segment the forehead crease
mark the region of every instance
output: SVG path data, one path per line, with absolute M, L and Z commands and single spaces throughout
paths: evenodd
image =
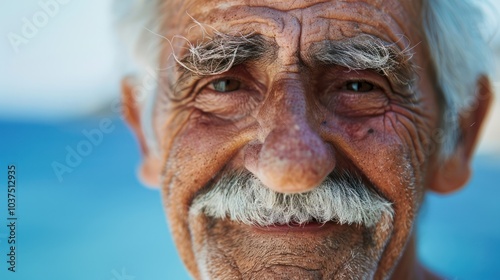
M 389 2 L 385 1 L 372 4 L 363 2 L 340 1 L 336 2 L 316 3 L 303 9 L 284 11 L 271 7 L 246 4 L 235 5 L 221 4 L 206 5 L 198 10 L 193 10 L 191 14 L 196 20 L 213 26 L 223 32 L 238 31 L 244 33 L 256 32 L 265 36 L 274 38 L 283 32 L 288 24 L 300 18 L 302 22 L 295 26 L 304 29 L 302 37 L 316 33 L 318 34 L 339 37 L 349 35 L 355 36 L 350 32 L 367 33 L 398 43 L 403 50 L 409 45 L 404 36 L 409 34 L 407 27 L 408 23 L 406 14 L 400 2 L 395 0 Z M 306 43 L 312 40 L 299 40 Z
M 287 17 L 290 17 L 284 12 L 274 10 L 267 7 L 251 7 L 243 5 L 235 5 L 230 7 L 214 7 L 202 13 L 197 13 L 193 14 L 195 19 L 212 26 L 222 32 L 228 33 L 237 31 L 243 33 L 257 32 L 265 36 L 272 37 L 282 32 L 285 26 Z
M 398 13 L 393 13 L 394 9 L 401 9 L 400 4 L 395 4 L 398 8 L 391 9 L 391 14 L 386 7 L 379 7 L 362 2 L 351 3 L 343 2 L 338 2 L 314 6 L 304 18 L 311 23 L 303 27 L 305 28 L 303 36 L 307 36 L 311 33 L 326 33 L 333 37 L 352 37 L 358 34 L 347 34 L 348 32 L 361 33 L 369 33 L 374 36 L 382 38 L 387 41 L 391 41 L 399 44 L 402 49 L 406 48 L 408 43 L 403 36 L 409 32 L 405 31 L 407 28 L 403 21 L 398 18 L 404 14 Z M 326 24 L 318 24 L 318 21 L 322 21 Z M 352 12 L 354 8 L 356 12 Z M 351 30 L 344 30 L 346 28 Z
M 213 9 L 226 9 L 232 7 L 246 7 L 257 8 L 261 7 L 270 8 L 276 11 L 280 11 L 287 12 L 293 10 L 309 8 L 310 7 L 318 4 L 332 2 L 331 0 L 312 0 L 290 1 L 281 1 L 259 0 L 234 0 L 216 1 L 218 0 L 210 1 L 203 1 L 203 5 L 193 5 L 197 0 L 186 2 L 189 3 L 188 7 L 190 6 L 203 13 L 208 12 Z

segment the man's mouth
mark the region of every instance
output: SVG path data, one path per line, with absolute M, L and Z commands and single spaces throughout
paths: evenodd
M 259 231 L 276 232 L 314 232 L 327 230 L 331 230 L 335 226 L 339 226 L 341 225 L 334 221 L 320 222 L 315 219 L 311 220 L 303 223 L 299 223 L 293 222 L 285 224 L 275 224 L 268 226 L 254 226 L 255 229 Z

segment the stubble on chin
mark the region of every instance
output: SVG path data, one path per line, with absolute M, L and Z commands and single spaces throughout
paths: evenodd
M 381 223 L 374 227 L 368 228 L 361 226 L 337 225 L 331 232 L 313 233 L 290 233 L 270 234 L 260 232 L 251 227 L 227 220 L 213 219 L 202 215 L 190 216 L 190 228 L 197 265 L 202 279 L 371 279 L 375 272 L 379 258 L 389 238 L 392 227 L 389 220 L 383 217 Z

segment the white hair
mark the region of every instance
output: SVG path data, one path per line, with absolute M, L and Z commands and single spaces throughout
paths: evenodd
M 303 224 L 312 221 L 323 223 L 334 221 L 340 224 L 352 224 L 373 227 L 384 217 L 387 222 L 392 221 L 393 215 L 392 204 L 363 183 L 359 177 L 351 174 L 334 172 L 329 176 L 318 186 L 309 192 L 288 194 L 275 192 L 262 184 L 260 180 L 248 172 L 238 174 L 222 176 L 207 192 L 199 194 L 194 200 L 190 209 L 190 215 L 204 214 L 209 217 L 220 219 L 227 219 L 249 225 L 268 226 L 277 225 Z
M 149 76 L 157 79 L 160 69 L 161 46 L 162 40 L 156 34 L 161 34 L 161 28 L 165 15 L 160 12 L 162 7 L 167 1 L 155 0 L 114 0 L 115 24 L 121 44 L 124 43 L 125 51 L 125 56 L 131 64 L 124 68 L 128 71 L 131 68 L 138 81 Z M 155 132 L 153 123 L 154 105 L 157 98 L 158 88 L 158 80 L 156 86 L 143 88 L 142 98 L 135 98 L 142 108 L 140 120 L 142 129 L 149 149 L 158 156 L 160 155 L 160 150 L 157 136 Z
M 493 55 L 487 40 L 487 36 L 484 32 L 485 28 L 484 15 L 479 5 L 485 1 L 469 0 L 452 1 L 442 0 L 425 0 L 423 8 L 423 28 L 436 75 L 437 88 L 441 93 L 444 102 L 442 118 L 443 139 L 433 139 L 441 143 L 441 152 L 443 156 L 450 156 L 454 151 L 461 132 L 459 125 L 459 116 L 466 113 L 470 109 L 477 97 L 476 87 L 480 76 L 491 77 L 493 70 Z
M 492 52 L 482 28 L 484 18 L 480 5 L 485 2 L 474 0 L 461 0 L 457 1 L 439 0 L 422 0 L 423 4 L 421 17 L 424 40 L 427 44 L 435 74 L 435 87 L 443 100 L 441 122 L 442 133 L 436 133 L 439 139 L 434 139 L 440 146 L 441 156 L 445 158 L 453 153 L 461 132 L 459 126 L 459 115 L 470 110 L 476 97 L 476 84 L 480 76 L 491 77 L 493 69 Z M 124 38 L 129 41 L 138 62 L 139 76 L 146 69 L 154 69 L 159 72 L 160 54 L 165 39 L 155 34 L 163 34 L 162 24 L 169 12 L 162 8 L 169 1 L 155 0 L 121 0 L 116 2 L 118 10 L 117 24 Z M 155 96 L 156 90 L 152 90 L 147 99 L 149 110 L 143 110 L 143 127 L 147 139 L 152 140 L 150 145 L 156 145 L 157 138 L 152 127 L 152 106 L 155 102 Z

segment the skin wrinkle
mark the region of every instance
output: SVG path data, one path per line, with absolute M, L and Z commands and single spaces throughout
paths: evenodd
M 401 116 L 398 114 L 394 114 L 394 118 L 389 118 L 390 122 L 391 125 L 395 132 L 396 130 L 401 139 L 407 139 L 407 140 L 413 147 L 417 148 L 418 146 L 416 142 L 414 137 L 412 137 L 413 132 L 410 131 L 412 130 L 408 128 L 409 124 L 405 121 L 401 121 L 400 118 Z M 406 130 L 402 131 L 398 130 L 397 127 L 398 127 L 401 126 Z M 409 151 L 416 154 L 416 150 L 411 150 Z M 403 134 L 403 132 L 408 132 L 407 134 Z
M 352 251 L 352 253 L 349 258 L 347 258 L 344 262 L 332 275 L 340 275 L 339 279 L 356 279 L 356 274 L 359 274 L 359 271 L 353 271 L 353 266 L 352 264 L 356 262 L 358 258 L 363 257 L 358 255 Z M 369 277 L 364 278 L 369 280 Z M 365 272 L 363 273 L 367 274 L 369 273 Z
M 410 33 L 415 34 L 421 35 L 420 23 L 416 23 L 415 20 L 420 10 L 419 4 L 420 6 L 421 1 L 403 1 L 401 6 L 401 2 L 396 1 L 392 1 L 393 3 L 389 5 L 392 9 L 396 9 L 398 13 L 403 13 L 407 12 L 411 14 L 411 16 L 403 18 L 395 17 L 397 18 L 392 18 L 396 23 L 400 27 L 404 26 L 408 26 L 408 22 L 411 21 L 410 28 Z M 381 7 L 381 4 L 386 1 L 380 1 L 378 6 L 376 7 L 381 9 L 386 15 L 389 10 L 385 7 Z M 403 32 L 397 35 L 402 36 L 402 39 L 405 39 L 405 45 L 410 45 L 407 37 L 406 39 Z M 403 9 L 406 8 L 406 11 Z
M 404 139 L 408 139 L 406 140 L 411 143 L 411 145 L 415 148 L 419 148 L 416 144 L 414 138 L 412 137 L 408 137 L 409 134 L 403 134 L 403 132 L 411 131 L 403 124 L 403 123 L 399 121 L 400 116 L 398 114 L 394 114 L 394 118 L 388 118 L 389 122 L 392 127 L 393 130 L 398 134 L 400 138 Z M 401 185 L 405 185 L 408 188 L 414 188 L 416 187 L 412 184 L 405 184 L 405 182 L 401 182 Z M 396 128 L 400 126 L 402 126 L 406 129 L 402 131 Z M 416 151 L 413 149 L 409 149 L 408 148 L 409 152 L 413 153 Z M 405 171 L 408 171 L 405 165 Z M 410 176 L 410 174 L 407 174 L 407 176 Z M 405 178 L 409 178 L 410 177 L 405 177 Z
M 354 16 L 354 18 L 349 18 L 335 17 L 343 20 L 341 21 L 354 21 L 360 23 L 363 25 L 371 26 L 373 25 L 373 21 L 363 17 L 358 16 Z M 397 37 L 392 36 L 390 39 L 399 44 L 401 49 L 405 49 L 406 47 L 403 43 L 401 36 Z M 271 33 L 277 34 L 281 33 L 284 27 L 281 24 L 281 28 L 274 29 L 272 33 L 265 32 L 261 33 L 266 36 L 270 36 L 272 37 Z M 392 32 L 377 32 L 373 35 L 383 38 L 388 35 L 392 34 Z M 330 9 L 326 9 L 320 4 L 315 6 L 317 13 L 328 11 Z M 254 24 L 250 23 L 250 25 L 246 19 L 243 14 L 242 24 L 249 26 L 248 28 L 252 29 Z M 225 20 L 219 17 L 215 18 L 209 17 L 212 22 L 217 23 L 221 23 Z M 317 18 L 334 19 L 333 15 L 329 17 L 320 15 L 314 16 Z M 265 15 L 270 13 L 265 8 L 264 11 L 257 11 L 258 14 Z M 240 29 L 239 22 L 234 20 L 233 27 Z M 335 11 L 335 15 L 339 15 L 341 11 L 338 8 L 330 10 Z M 245 14 L 245 10 L 250 10 L 253 8 L 247 7 L 242 7 L 242 13 Z M 276 22 L 272 19 L 266 18 L 267 22 Z M 383 30 L 390 30 L 389 26 L 384 26 Z M 329 3 L 325 3 L 329 5 L 338 4 L 328 2 Z M 320 9 L 316 6 L 322 6 Z M 234 7 L 235 10 L 240 7 Z M 403 34 L 403 32 L 399 32 L 398 34 Z M 367 18 L 372 19 L 372 16 Z M 231 10 L 230 8 L 225 10 Z M 374 32 L 377 29 L 373 29 Z M 368 34 L 372 34 L 369 31 Z M 365 21 L 360 21 L 363 19 Z
M 278 34 L 282 33 L 285 27 L 285 19 L 282 17 L 289 17 L 288 15 L 280 12 L 280 17 L 276 18 L 275 15 L 278 11 L 270 11 L 269 8 L 253 8 L 245 6 L 234 6 L 227 9 L 215 9 L 210 13 L 214 16 L 208 15 L 208 19 L 214 24 L 223 24 L 227 18 L 222 18 L 215 15 L 226 12 L 228 13 L 237 12 L 241 15 L 236 19 L 231 19 L 232 24 L 230 30 L 234 29 L 241 30 L 242 33 L 248 33 L 257 31 L 258 29 L 260 34 L 270 38 L 275 39 L 274 34 Z M 263 17 L 255 18 L 254 13 L 261 15 Z M 222 29 L 218 29 L 222 32 L 226 32 L 229 30 Z M 198 16 L 205 16 L 203 13 Z M 255 27 L 259 25 L 259 29 Z
M 281 1 L 277 1 L 273 4 L 275 4 L 274 9 L 281 12 L 294 12 L 294 11 L 307 9 L 323 3 L 328 2 L 328 1 L 319 2 L 303 3 L 298 3 L 298 5 L 294 5 L 297 4 L 297 0 L 294 0 L 294 2 L 290 4 L 291 3 L 281 3 Z M 246 0 L 243 5 L 230 5 L 232 6 L 242 7 L 247 7 L 258 8 L 256 7 L 268 8 L 266 1 L 264 1 Z M 281 7 L 275 5 L 279 5 L 282 4 L 284 5 Z M 235 3 L 240 2 L 238 1 L 234 1 Z M 263 4 L 258 4 L 261 3 Z
M 409 130 L 409 137 L 411 142 L 414 147 L 419 148 L 418 150 L 413 150 L 417 159 L 418 159 L 420 166 L 424 163 L 425 159 L 425 155 L 426 147 L 423 147 L 423 145 L 421 141 L 416 141 L 415 138 L 418 138 L 419 132 L 417 131 L 415 134 L 414 130 L 418 130 L 418 129 L 409 129 L 408 126 L 412 125 L 410 122 L 404 121 L 400 121 L 401 124 L 405 127 L 408 132 Z M 413 125 L 415 128 L 419 126 Z M 413 136 L 418 136 L 416 137 Z
M 213 269 L 214 266 L 210 265 L 211 260 L 205 257 L 201 258 L 198 258 L 197 262 L 206 262 L 206 264 L 200 266 L 205 268 L 211 272 L 203 274 L 203 279 L 211 279 L 213 276 L 216 279 L 242 279 L 242 275 L 241 270 L 237 265 L 230 257 L 226 255 L 225 250 L 219 248 L 219 243 L 216 243 L 213 247 L 216 253 L 212 255 L 216 256 L 214 260 L 221 259 L 231 266 L 230 267 L 234 269 L 223 271 L 218 271 Z M 207 218 L 203 216 L 199 216 L 195 219 L 202 220 L 204 222 L 196 222 L 196 231 L 200 231 L 205 223 L 208 228 L 213 228 L 213 225 L 211 221 L 207 221 Z M 196 245 L 200 243 L 205 243 L 206 238 L 202 239 L 194 240 L 193 247 L 196 251 Z M 198 250 L 205 250 L 202 248 L 207 248 L 207 244 L 202 244 Z
M 400 34 L 404 34 L 399 26 L 405 26 L 393 21 L 393 18 L 380 11 L 375 7 L 367 4 L 363 4 L 364 9 L 359 10 L 355 13 L 348 13 L 349 9 L 345 10 L 341 7 L 337 7 L 334 9 L 325 9 L 322 7 L 316 7 L 319 14 L 316 17 L 329 20 L 329 19 L 353 22 L 364 25 L 380 28 L 384 31 L 391 31 L 381 34 L 372 34 L 375 36 L 383 38 L 387 36 L 386 40 L 389 41 L 398 42 L 399 48 L 404 49 L 407 47 L 401 39 Z M 391 27 L 396 27 L 397 32 L 393 32 Z M 372 19 L 382 18 L 384 20 L 377 21 Z M 340 5 L 345 3 L 337 3 Z
M 299 72 L 300 66 L 301 56 L 300 58 L 301 42 L 300 40 L 302 32 L 302 27 L 300 23 L 300 14 L 291 13 L 288 20 L 282 25 L 284 29 L 280 32 L 288 39 L 286 44 L 281 43 L 279 36 L 277 39 L 277 43 L 282 47 L 278 49 L 278 59 L 281 63 L 282 68 L 282 72 L 297 73 Z
M 227 263 L 233 268 L 232 272 L 233 271 L 237 272 L 238 276 L 238 279 L 241 279 L 242 277 L 242 275 L 240 271 L 241 270 L 231 257 L 227 256 L 224 252 L 225 251 L 219 250 L 219 254 L 220 252 L 224 257 L 224 261 L 231 260 Z
M 236 135 L 234 135 L 233 141 L 236 142 L 248 142 L 254 138 L 255 138 L 255 134 L 253 132 L 255 129 L 255 127 L 248 127 L 245 129 L 241 130 L 240 134 Z M 221 170 L 217 172 L 217 174 L 213 176 L 206 182 L 204 184 L 205 187 L 200 188 L 197 192 L 191 195 L 187 200 L 187 205 L 191 205 L 193 201 L 196 196 L 197 195 L 207 189 L 210 184 L 210 181 L 220 178 L 220 174 L 224 171 L 227 166 L 225 166 L 218 169 Z M 235 154 L 231 154 L 228 158 L 232 158 Z M 233 145 L 230 143 L 225 143 L 229 146 Z M 167 172 L 166 168 L 162 171 Z
M 164 123 L 163 131 L 172 131 L 173 133 L 171 134 L 172 138 L 170 139 L 175 139 L 178 134 L 186 124 L 189 120 L 190 117 L 193 112 L 193 110 L 188 111 L 187 113 L 180 110 L 181 108 L 184 109 L 181 104 L 175 109 L 169 112 L 169 117 Z M 173 145 L 173 141 L 166 141 L 168 139 L 163 139 L 165 141 L 161 143 L 161 147 L 165 147 L 164 148 L 163 158 L 168 158 Z M 165 161 L 164 166 L 161 170 L 166 170 L 168 161 Z M 185 116 L 179 120 L 179 119 L 183 115 Z M 164 172 L 162 172 L 162 176 L 164 176 Z
M 406 127 L 406 131 L 412 136 L 408 137 L 412 143 L 414 148 L 412 151 L 416 152 L 421 166 L 425 160 L 425 157 L 429 148 L 428 145 L 417 147 L 417 144 L 414 139 L 418 139 L 420 143 L 425 144 L 425 135 L 429 135 L 430 131 L 423 129 L 429 125 L 424 123 L 426 119 L 431 119 L 429 113 L 425 114 L 423 110 L 419 110 L 419 106 L 413 103 L 410 105 L 396 103 L 391 105 L 391 111 L 397 112 L 396 121 Z M 410 125 L 416 128 L 418 127 L 420 129 L 407 129 Z M 399 119 L 399 116 L 403 116 L 405 119 L 404 121 Z M 414 114 L 409 114 L 411 112 Z
M 351 150 L 351 149 L 349 145 L 343 145 L 343 139 L 339 137 L 340 138 L 330 138 L 335 135 L 322 134 L 326 141 L 330 142 L 335 143 L 335 145 L 336 149 L 344 154 L 358 154 Z M 332 125 L 330 125 L 335 127 L 342 126 L 341 124 L 337 123 Z M 384 131 L 383 136 L 388 135 L 388 131 Z M 354 140 L 355 142 L 355 139 L 350 138 L 352 139 L 347 138 L 349 139 L 348 141 L 350 142 Z M 390 140 L 388 139 L 383 138 L 384 142 Z M 387 117 L 387 113 L 382 116 L 385 118 Z M 346 138 L 349 136 L 345 135 L 341 135 Z M 360 168 L 360 165 L 355 167 Z M 383 123 L 386 124 L 385 120 Z M 385 124 L 383 127 L 386 128 Z M 393 131 L 397 131 L 396 129 Z

